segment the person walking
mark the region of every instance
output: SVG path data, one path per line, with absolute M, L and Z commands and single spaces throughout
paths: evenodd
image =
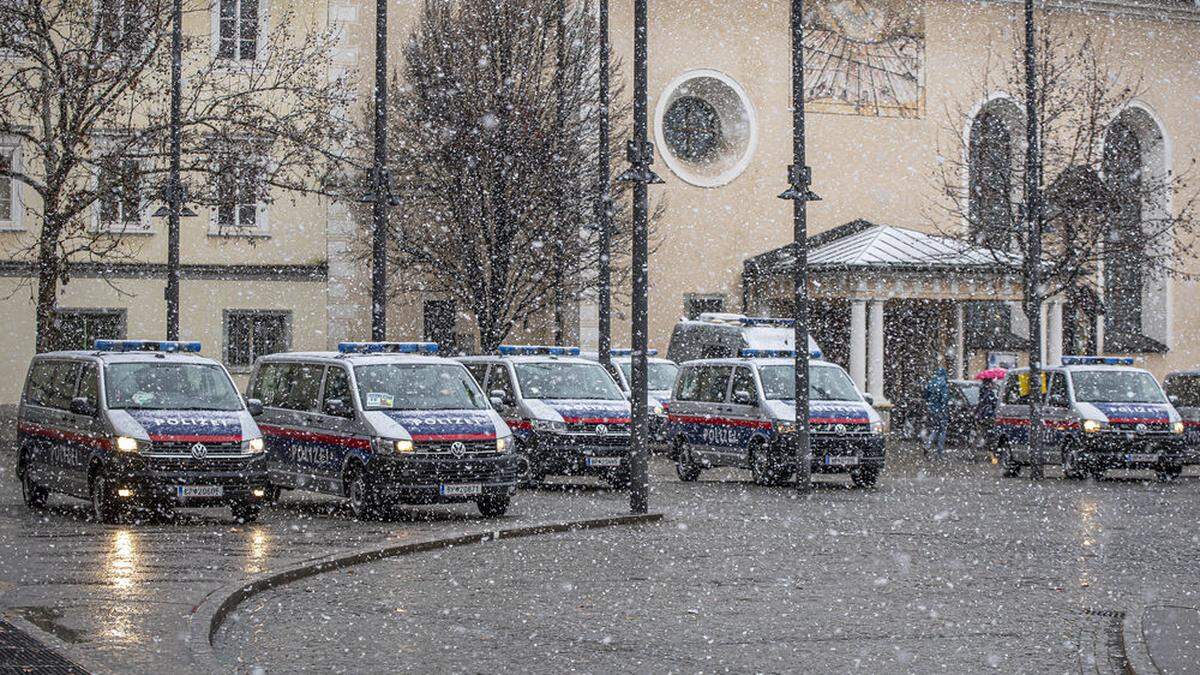
M 936 457 L 941 460 L 944 456 L 946 435 L 949 423 L 949 396 L 948 373 L 945 368 L 939 368 L 926 386 L 924 394 L 926 411 L 926 426 L 929 432 L 926 442 L 927 454 L 933 451 L 936 443 Z
M 982 381 L 977 404 L 975 408 L 976 447 L 989 448 L 991 443 L 991 438 L 999 403 L 999 399 L 996 386 L 996 381 L 992 379 L 986 379 Z

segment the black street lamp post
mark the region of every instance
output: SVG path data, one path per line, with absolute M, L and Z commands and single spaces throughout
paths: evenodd
M 650 168 L 653 162 L 653 145 L 648 141 L 647 100 L 647 0 L 634 0 L 634 122 L 633 137 L 629 142 L 627 152 L 630 168 L 618 178 L 633 184 L 632 219 L 632 270 L 631 327 L 632 357 L 630 382 L 632 417 L 630 460 L 630 507 L 633 514 L 645 514 L 648 510 L 649 489 L 648 466 L 647 363 L 648 327 L 648 184 L 663 182 Z
M 376 22 L 374 122 L 374 154 L 372 172 L 372 193 L 370 197 L 372 208 L 372 338 L 376 341 L 386 340 L 387 307 L 387 281 L 386 254 L 388 211 L 391 202 L 388 174 L 385 166 L 387 137 L 387 0 L 376 0 Z
M 794 257 L 793 282 L 794 286 L 795 408 L 794 454 L 797 464 L 797 487 L 802 492 L 811 492 L 811 455 L 809 421 L 809 357 L 807 319 L 808 297 L 806 206 L 808 202 L 820 199 L 810 189 L 812 171 L 806 166 L 803 37 L 803 0 L 792 0 L 790 17 L 792 62 L 793 162 L 788 168 L 788 189 L 779 196 L 784 199 L 793 201 Z
M 598 12 L 599 48 L 598 81 L 599 90 L 598 143 L 598 192 L 594 215 L 599 232 L 598 251 L 599 262 L 598 283 L 598 358 L 603 365 L 610 366 L 611 332 L 611 208 L 609 132 L 609 27 L 608 0 L 599 0 Z
M 182 67 L 182 0 L 174 0 L 172 8 L 171 62 L 170 118 L 169 123 L 169 173 L 163 196 L 166 207 L 155 212 L 156 217 L 168 216 L 167 275 L 164 297 L 166 304 L 166 339 L 179 340 L 180 305 L 180 216 L 195 216 L 194 212 L 184 206 L 185 194 L 180 175 L 181 151 L 181 89 Z
M 1041 408 L 1042 400 L 1041 373 L 1041 319 L 1042 291 L 1041 287 L 1042 223 L 1040 186 L 1041 176 L 1040 144 L 1037 103 L 1035 33 L 1033 0 L 1025 0 L 1024 7 L 1025 31 L 1024 60 L 1025 73 L 1026 145 L 1025 179 L 1027 235 L 1025 270 L 1025 299 L 1029 324 L 1029 340 L 1030 416 L 1029 438 L 1031 458 L 1031 479 L 1038 480 L 1043 477 L 1043 460 Z

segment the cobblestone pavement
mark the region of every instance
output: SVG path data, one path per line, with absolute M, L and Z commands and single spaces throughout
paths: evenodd
M 1200 481 L 1190 476 L 1169 485 L 1127 476 L 1098 481 L 1063 481 L 1054 470 L 1044 483 L 999 478 L 994 466 L 958 462 L 933 468 L 914 458 L 893 460 L 876 490 L 849 489 L 842 480 L 823 485 L 807 500 L 788 489 L 756 487 L 740 472 L 709 472 L 699 484 L 679 483 L 667 461 L 655 459 L 653 506 L 669 514 L 662 525 L 497 542 L 382 561 L 308 579 L 249 599 L 218 634 L 218 654 L 226 665 L 242 670 L 625 672 L 801 671 L 818 672 L 1118 672 L 1122 665 L 1118 640 L 1122 608 L 1141 603 L 1194 603 L 1199 555 Z
M 534 524 L 627 513 L 627 495 L 610 490 L 552 491 L 519 494 L 506 518 L 491 520 L 479 518 L 473 505 L 435 506 L 404 509 L 393 522 L 355 523 L 337 501 L 310 495 L 286 497 L 279 507 L 266 509 L 259 524 L 239 526 L 225 510 L 185 510 L 170 521 L 109 526 L 90 522 L 84 502 L 54 496 L 49 511 L 34 513 L 22 504 L 10 453 L 0 451 L 0 610 L 15 613 L 73 646 L 89 658 L 118 672 L 185 672 L 192 669 L 187 620 L 195 607 L 211 592 L 233 581 L 345 550 L 434 537 L 488 531 L 499 525 Z

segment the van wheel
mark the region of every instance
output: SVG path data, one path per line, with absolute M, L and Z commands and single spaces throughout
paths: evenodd
M 757 441 L 751 444 L 749 462 L 753 480 L 756 484 L 764 486 L 777 486 L 782 484 L 784 471 L 779 465 L 778 461 L 769 454 L 764 443 Z
M 1169 482 L 1178 478 L 1181 474 L 1183 469 L 1183 465 L 1174 465 L 1160 468 L 1156 473 L 1159 482 Z
M 37 484 L 32 477 L 27 462 L 22 462 L 23 469 L 21 473 L 22 494 L 25 505 L 30 509 L 39 510 L 46 508 L 49 493 L 48 489 Z
M 102 523 L 114 523 L 118 518 L 120 510 L 114 495 L 112 486 L 102 471 L 98 471 L 93 475 L 90 485 L 90 489 L 92 509 L 92 516 L 95 521 Z
M 851 472 L 850 476 L 853 484 L 857 487 L 867 488 L 871 488 L 876 486 L 880 472 L 878 468 L 861 468 Z
M 535 488 L 541 486 L 544 482 L 545 478 L 545 474 L 539 472 L 535 467 L 531 457 L 525 448 L 519 443 L 516 449 L 518 485 L 523 488 Z
M 498 494 L 494 495 L 487 495 L 476 500 L 477 507 L 483 516 L 489 518 L 494 518 L 504 516 L 509 507 L 511 499 L 510 495 L 506 494 Z
M 231 509 L 234 519 L 241 523 L 248 524 L 257 521 L 261 512 L 261 505 L 253 502 L 240 502 L 232 505 Z
M 279 486 L 271 485 L 266 489 L 266 499 L 267 503 L 274 505 L 278 504 L 281 498 L 283 489 Z
M 1064 478 L 1075 480 L 1086 478 L 1087 472 L 1076 453 L 1074 447 L 1069 444 L 1065 444 L 1062 449 L 1062 471 Z
M 345 490 L 353 516 L 357 520 L 371 520 L 379 517 L 379 506 L 377 496 L 372 486 L 368 483 L 365 472 L 359 467 L 353 465 L 347 468 L 344 479 Z
M 702 467 L 695 463 L 688 448 L 682 438 L 678 438 L 675 443 L 674 453 L 676 460 L 676 468 L 677 474 L 681 481 L 686 482 L 695 482 L 700 476 Z

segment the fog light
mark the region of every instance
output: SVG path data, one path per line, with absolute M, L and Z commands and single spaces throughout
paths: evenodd
M 118 488 L 117 493 L 118 497 L 123 498 L 129 498 L 133 496 L 133 490 L 126 488 Z
M 251 492 L 253 496 L 257 498 L 261 498 L 265 496 L 265 488 L 253 488 Z

